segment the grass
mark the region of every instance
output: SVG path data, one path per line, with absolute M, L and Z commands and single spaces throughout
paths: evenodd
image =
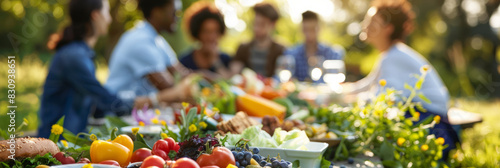
M 492 101 L 478 100 L 456 99 L 457 103 L 461 109 L 482 114 L 484 119 L 483 123 L 477 124 L 472 128 L 462 131 L 462 149 L 456 152 L 452 157 L 454 162 L 460 167 L 498 167 L 500 164 L 500 114 L 497 109 L 500 109 L 500 100 Z M 37 112 L 40 105 L 40 97 L 43 91 L 42 87 L 46 77 L 49 63 L 44 63 L 35 55 L 25 57 L 22 61 L 16 59 L 16 102 L 18 107 L 16 117 L 17 123 L 21 123 L 24 117 L 29 120 L 29 124 L 24 131 L 32 131 L 36 130 L 38 123 L 38 119 Z M 97 60 L 97 66 L 96 75 L 99 81 L 103 84 L 108 74 L 107 67 L 102 60 Z M 0 123 L 7 123 L 9 118 L 5 116 L 7 112 L 7 96 L 0 96 Z M 0 81 L 7 81 L 7 66 L 0 66 Z M 6 85 L 1 85 L 4 87 L 0 89 L 0 93 L 7 93 Z M 7 124 L 1 124 L 0 129 L 6 130 Z M 0 62 L 7 62 L 4 57 Z
M 462 132 L 462 150 L 457 152 L 455 156 L 455 160 L 460 163 L 460 167 L 500 167 L 500 114 L 498 110 L 500 109 L 500 100 L 492 101 L 475 101 L 461 99 L 457 101 L 462 109 L 482 114 L 483 118 L 483 122 L 474 126 L 473 128 L 467 129 Z

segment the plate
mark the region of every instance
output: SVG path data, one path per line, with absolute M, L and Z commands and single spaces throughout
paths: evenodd
M 137 133 L 146 134 L 160 134 L 162 130 L 162 126 L 156 125 L 150 125 L 146 126 L 129 126 L 123 127 L 121 128 L 121 132 L 128 133 L 132 133 L 132 128 L 139 128 L 139 132 Z
M 77 163 L 75 164 L 69 164 L 63 165 L 51 166 L 51 168 L 81 168 L 85 165 L 87 164 L 83 163 Z M 99 164 L 92 164 L 92 167 L 95 168 L 119 168 L 121 167 L 111 165 Z
M 319 168 L 321 164 L 321 160 L 324 152 L 325 152 L 329 144 L 320 142 L 308 142 L 305 146 L 308 149 L 306 150 L 285 149 L 277 148 L 257 147 L 261 150 L 260 151 L 259 155 L 267 157 L 268 156 L 275 157 L 279 154 L 281 158 L 293 163 L 296 159 L 300 161 L 300 167 L 307 168 Z M 235 147 L 228 146 L 228 148 L 233 148 Z

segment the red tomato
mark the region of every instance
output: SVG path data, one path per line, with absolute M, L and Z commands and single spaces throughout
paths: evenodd
M 77 162 L 80 163 L 91 163 L 91 161 L 87 158 L 79 158 L 81 159 Z
M 236 165 L 235 164 L 235 159 L 231 151 L 228 149 L 224 147 L 215 147 L 212 152 L 211 154 L 203 154 L 198 157 L 197 162 L 200 166 L 216 166 L 225 168 L 226 167 L 230 164 Z
M 106 160 L 101 162 L 98 164 L 103 164 L 116 166 L 120 166 L 120 165 L 117 161 L 111 160 Z
M 132 164 L 134 162 L 138 162 L 142 161 L 149 156 L 153 155 L 151 154 L 151 150 L 150 150 L 146 148 L 139 148 L 141 149 L 137 149 L 132 155 L 131 160 Z
M 203 168 L 221 168 L 218 166 L 202 166 L 204 167 L 200 167 Z
M 176 161 L 173 166 L 173 168 L 200 168 L 200 167 L 194 160 L 187 158 L 181 158 L 177 160 Z
M 178 151 L 180 148 L 180 146 L 176 143 L 174 139 L 169 137 L 170 138 L 163 139 L 168 142 L 168 147 L 169 145 L 170 150 L 174 150 L 175 152 L 179 152 Z
M 141 168 L 146 168 L 151 166 L 164 167 L 165 161 L 164 159 L 160 157 L 155 155 L 152 155 L 150 156 L 145 159 L 144 160 L 141 166 Z
M 166 138 L 165 140 L 161 139 L 155 142 L 154 146 L 153 144 L 152 154 L 155 155 L 159 156 L 165 160 L 170 160 L 169 156 L 167 155 L 171 152 L 170 151 L 174 150 L 176 152 L 178 151 L 180 147 L 179 146 L 172 138 Z
M 148 166 L 150 167 L 146 167 L 149 168 L 160 168 L 157 166 Z
M 63 164 L 70 164 L 75 163 L 74 157 L 73 159 L 71 156 L 67 156 L 64 152 L 59 152 L 57 153 L 53 156 L 53 157 L 57 159 L 57 160 Z

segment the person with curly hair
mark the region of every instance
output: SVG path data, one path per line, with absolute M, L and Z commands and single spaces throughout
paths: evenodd
M 231 60 L 228 54 L 219 51 L 219 42 L 226 30 L 223 16 L 217 8 L 212 3 L 201 1 L 193 4 L 186 10 L 185 19 L 186 26 L 189 32 L 189 35 L 199 44 L 194 48 L 186 53 L 181 57 L 180 62 L 186 67 L 192 70 L 201 70 L 213 72 L 224 78 L 231 77 L 228 69 L 230 60 Z
M 409 35 L 413 27 L 413 19 L 416 17 L 412 10 L 411 4 L 405 0 L 376 0 L 368 11 L 363 22 L 363 30 L 359 37 L 362 40 L 368 43 L 381 52 L 380 57 L 374 68 L 367 77 L 357 82 L 344 84 L 344 93 L 348 95 L 355 95 L 364 92 L 378 93 L 383 92 L 382 87 L 388 88 L 392 88 L 403 91 L 401 96 L 408 97 L 411 92 L 405 88 L 405 84 L 416 84 L 418 79 L 414 76 L 421 74 L 422 71 L 426 71 L 425 79 L 420 90 L 430 101 L 430 103 L 418 97 L 414 98 L 412 102 L 421 103 L 427 112 L 416 110 L 420 112 L 420 120 L 414 122 L 419 122 L 427 117 L 438 115 L 441 120 L 429 132 L 437 137 L 443 137 L 448 147 L 443 150 L 443 160 L 447 158 L 449 151 L 456 148 L 455 143 L 459 142 L 457 134 L 449 123 L 447 116 L 449 105 L 449 94 L 447 89 L 439 75 L 428 61 L 416 51 L 404 43 L 405 38 Z M 405 117 L 411 117 L 408 111 Z

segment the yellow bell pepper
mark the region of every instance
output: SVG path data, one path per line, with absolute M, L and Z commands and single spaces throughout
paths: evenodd
M 90 152 L 91 161 L 94 163 L 98 163 L 107 160 L 112 160 L 117 161 L 123 168 L 129 164 L 132 155 L 133 149 L 133 141 L 129 136 L 125 135 L 120 135 L 112 141 L 108 141 L 98 140 L 94 141 L 91 145 Z

